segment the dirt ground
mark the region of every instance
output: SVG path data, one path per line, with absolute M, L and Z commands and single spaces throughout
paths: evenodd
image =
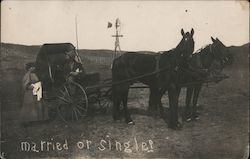
M 139 110 L 132 113 L 132 117 L 136 124 L 130 127 L 123 122 L 114 122 L 109 112 L 103 113 L 98 111 L 91 116 L 72 123 L 66 124 L 58 118 L 51 122 L 30 127 L 26 131 L 20 124 L 18 120 L 18 116 L 21 107 L 20 98 L 20 89 L 21 79 L 24 73 L 24 63 L 35 60 L 35 55 L 29 56 L 19 55 L 3 57 L 1 61 L 1 119 L 1 155 L 8 159 L 37 158 L 140 158 L 205 159 L 235 159 L 246 158 L 247 152 L 249 148 L 249 62 L 247 57 L 241 58 L 236 58 L 235 63 L 226 69 L 225 73 L 231 77 L 217 84 L 211 83 L 203 87 L 198 103 L 201 116 L 200 120 L 195 122 L 183 122 L 183 129 L 178 131 L 169 129 L 164 121 L 159 118 L 153 118 L 145 113 L 148 105 L 148 89 L 131 89 L 129 96 L 129 108 Z M 99 66 L 92 64 L 86 64 L 86 71 L 97 71 L 102 73 L 102 78 L 109 78 L 108 67 Z M 26 152 L 21 150 L 21 142 L 28 142 L 32 145 L 36 145 L 37 152 L 33 151 Z M 180 104 L 181 110 L 184 106 L 185 96 L 185 89 L 183 87 L 180 98 Z M 51 142 L 49 149 L 44 148 L 41 152 L 40 142 Z M 168 107 L 168 99 L 166 94 L 163 99 L 164 107 Z M 248 60 L 243 67 L 240 60 Z M 61 143 L 61 147 L 56 148 L 56 142 Z

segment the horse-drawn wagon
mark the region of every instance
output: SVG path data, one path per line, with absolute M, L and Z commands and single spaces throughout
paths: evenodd
M 50 107 L 50 113 L 55 112 L 65 121 L 72 120 L 76 120 L 87 115 L 89 103 L 99 103 L 100 105 L 104 105 L 103 101 L 107 101 L 110 97 L 110 90 L 103 89 L 101 90 L 99 86 L 100 82 L 100 73 L 87 73 L 84 71 L 80 57 L 77 53 L 74 46 L 70 43 L 58 43 L 56 44 L 44 44 L 41 48 L 37 56 L 36 61 L 36 72 L 43 86 L 43 96 L 44 100 Z
M 114 120 L 120 120 L 120 105 L 122 102 L 123 106 L 125 120 L 128 124 L 133 122 L 127 107 L 128 91 L 132 84 L 139 81 L 147 85 L 145 88 L 150 88 L 149 105 L 156 105 L 151 108 L 158 108 L 162 110 L 161 98 L 166 91 L 168 91 L 170 106 L 170 127 L 174 128 L 178 127 L 178 99 L 181 87 L 187 87 L 187 103 L 186 112 L 190 111 L 189 105 L 193 92 L 196 91 L 193 96 L 194 100 L 193 106 L 194 108 L 192 114 L 196 119 L 196 107 L 199 91 L 203 83 L 208 82 L 219 81 L 227 77 L 223 76 L 213 75 L 217 72 L 222 70 L 230 62 L 230 55 L 223 43 L 212 38 L 213 44 L 209 45 L 197 53 L 192 55 L 193 51 L 193 28 L 190 33 L 181 31 L 183 38 L 176 48 L 158 55 L 146 55 L 134 53 L 126 53 L 113 61 L 112 80 L 100 81 L 100 73 L 86 73 L 83 69 L 80 56 L 77 53 L 74 46 L 70 43 L 50 44 L 44 44 L 37 56 L 36 63 L 37 74 L 43 85 L 43 94 L 45 101 L 56 101 L 56 112 L 64 121 L 71 120 L 76 120 L 87 115 L 89 103 L 97 103 L 102 106 L 110 103 L 111 97 L 113 100 L 113 116 Z M 145 56 L 148 61 L 145 66 Z M 204 74 L 201 79 L 201 73 Z M 204 60 L 207 63 L 203 64 Z M 149 64 L 151 60 L 151 66 Z M 208 76 L 212 75 L 212 78 Z

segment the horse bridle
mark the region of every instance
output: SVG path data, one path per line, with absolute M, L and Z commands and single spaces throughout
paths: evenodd
M 228 59 L 226 56 L 224 60 L 223 58 L 225 57 L 221 58 L 221 56 L 219 59 L 215 58 L 214 60 L 219 62 L 224 66 L 228 60 Z M 210 44 L 210 52 L 215 56 L 213 57 L 217 57 L 215 55 L 215 50 L 213 53 L 212 48 L 212 47 Z

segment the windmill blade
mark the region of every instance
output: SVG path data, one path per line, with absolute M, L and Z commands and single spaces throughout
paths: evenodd
M 110 22 L 108 22 L 108 24 L 107 28 L 111 28 L 112 27 L 112 23 Z

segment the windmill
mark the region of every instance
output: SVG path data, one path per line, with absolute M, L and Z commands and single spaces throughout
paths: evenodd
M 114 53 L 112 55 L 112 62 L 117 56 L 118 58 L 118 51 L 121 51 L 119 39 L 119 37 L 123 37 L 124 36 L 120 34 L 121 28 L 121 23 L 119 18 L 117 18 L 115 22 L 115 24 L 116 34 L 111 36 L 114 37 L 115 37 L 115 42 Z M 108 22 L 108 28 L 111 28 L 112 27 L 112 23 L 110 22 Z

